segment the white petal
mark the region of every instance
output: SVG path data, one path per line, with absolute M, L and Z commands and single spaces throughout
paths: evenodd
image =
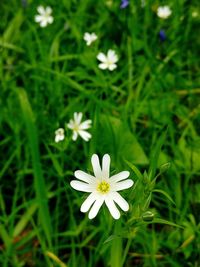
M 120 217 L 120 213 L 115 204 L 112 198 L 109 197 L 105 199 L 105 202 L 110 212 L 114 219 L 119 219 Z
M 112 71 L 117 68 L 117 65 L 116 64 L 112 64 L 108 66 L 108 68 L 111 72 Z
M 87 212 L 95 201 L 96 201 L 98 196 L 96 196 L 98 195 L 94 192 L 90 194 L 82 204 L 80 209 L 82 213 L 83 212 Z
M 77 140 L 78 134 L 76 131 L 73 131 L 73 133 L 72 140 L 75 141 Z
M 35 22 L 40 22 L 42 20 L 42 16 L 40 15 L 36 15 L 35 18 Z
M 123 171 L 119 173 L 110 177 L 110 181 L 113 182 L 117 182 L 125 179 L 129 177 L 130 173 L 127 171 Z
M 102 173 L 101 169 L 98 155 L 94 154 L 93 153 L 91 160 L 93 168 L 93 170 L 95 177 L 100 179 L 101 177 L 102 179 Z
M 73 180 L 70 182 L 71 187 L 75 189 L 76 190 L 83 192 L 92 192 L 93 190 L 93 188 L 89 185 L 85 183 L 79 181 Z
M 107 57 L 108 61 L 115 63 L 118 61 L 118 56 L 116 54 L 114 50 L 108 50 Z
M 82 115 L 81 111 L 80 113 L 75 112 L 74 115 L 74 117 L 75 123 L 79 125 L 81 121 L 83 113 Z
M 46 14 L 51 14 L 52 12 L 52 8 L 48 6 L 46 8 L 46 12 L 45 10 Z
M 91 134 L 83 130 L 79 130 L 78 132 L 81 137 L 86 141 L 87 141 L 91 138 Z
M 121 209 L 125 211 L 128 211 L 129 207 L 129 205 L 127 201 L 118 193 L 116 192 L 112 192 L 110 193 L 112 197 L 112 198 L 114 201 L 115 202 L 116 202 Z
M 104 70 L 108 68 L 108 64 L 106 63 L 100 63 L 98 66 L 99 68 Z
M 133 182 L 131 179 L 127 179 L 127 180 L 120 182 L 116 183 L 113 187 L 113 190 L 118 191 L 119 191 L 130 188 L 131 186 L 132 188 Z
M 100 53 L 97 55 L 97 59 L 100 61 L 104 63 L 107 62 L 107 58 L 105 54 L 101 53 Z
M 69 129 L 73 129 L 74 127 L 74 121 L 71 119 L 67 125 L 67 126 Z
M 93 219 L 97 214 L 104 201 L 104 198 L 103 197 L 99 198 L 99 196 L 97 200 L 96 200 L 89 213 L 89 219 Z
M 42 27 L 46 27 L 47 25 L 47 21 L 48 20 L 44 19 L 40 22 L 40 26 Z
M 103 157 L 102 162 L 102 168 L 103 178 L 109 179 L 107 178 L 109 178 L 110 168 L 110 156 L 107 154 L 106 153 Z
M 89 125 L 93 122 L 91 120 L 87 120 L 85 121 L 82 123 L 81 123 L 79 128 L 82 130 L 87 129 L 91 127 L 91 125 Z
M 43 6 L 38 6 L 37 9 L 38 13 L 42 15 L 44 15 L 45 14 L 45 10 Z
M 51 24 L 53 23 L 54 19 L 52 16 L 49 16 L 47 19 L 48 23 Z
M 95 177 L 91 175 L 80 170 L 78 170 L 74 172 L 75 177 L 80 180 L 81 180 L 90 184 L 90 183 L 94 183 L 96 179 Z

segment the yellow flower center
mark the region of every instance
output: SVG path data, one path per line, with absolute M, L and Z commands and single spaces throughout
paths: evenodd
M 110 184 L 108 182 L 104 181 L 103 181 L 99 183 L 97 187 L 97 191 L 98 191 L 103 194 L 105 194 L 109 192 L 110 188 Z

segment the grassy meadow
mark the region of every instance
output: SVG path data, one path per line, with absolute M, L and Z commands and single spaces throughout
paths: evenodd
M 121 6 L 121 0 L 58 0 L 39 0 L 0 0 L 0 7 L 0 206 L 0 267 L 130 267 L 134 266 L 155 267 L 200 267 L 200 78 L 200 9 L 198 0 L 140 1 L 127 1 L 127 6 Z M 87 214 L 80 211 L 81 205 L 89 194 L 73 189 L 70 184 L 77 169 L 93 175 L 91 160 L 92 154 L 98 154 L 100 162 L 104 154 L 109 154 L 111 158 L 110 176 L 123 171 L 130 171 L 130 178 L 134 183 L 133 187 L 119 192 L 128 203 L 130 209 L 126 212 L 120 209 L 121 218 L 115 220 L 104 203 L 94 219 L 89 219 Z M 86 130 L 92 137 L 86 142 L 75 129 L 70 129 L 68 124 L 74 117 L 75 112 L 82 113 L 82 121 L 91 120 L 91 127 Z M 100 68 L 97 57 L 100 52 L 106 54 L 109 49 L 115 51 L 118 60 L 113 70 Z M 39 21 L 35 21 L 38 6 L 51 7 L 53 19 L 46 25 L 41 26 Z M 157 13 L 158 6 L 170 6 L 171 14 L 166 18 L 159 17 Z M 83 37 L 86 32 L 96 34 L 97 38 L 88 46 Z M 63 140 L 55 141 L 55 131 L 61 127 L 64 131 Z

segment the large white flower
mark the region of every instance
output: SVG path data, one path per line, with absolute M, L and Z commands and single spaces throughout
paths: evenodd
M 98 65 L 100 69 L 104 69 L 102 70 L 109 69 L 111 71 L 112 71 L 117 67 L 116 62 L 118 61 L 118 57 L 114 50 L 110 50 L 112 49 L 108 50 L 107 55 L 105 55 L 105 54 L 101 52 L 97 55 L 97 59 L 102 62 Z
M 87 120 L 81 123 L 83 113 L 82 115 L 81 111 L 80 113 L 75 112 L 74 115 L 74 120 L 71 119 L 67 125 L 67 127 L 73 131 L 73 135 L 72 137 L 73 141 L 76 141 L 79 135 L 86 141 L 87 141 L 91 138 L 91 134 L 86 131 L 85 130 L 90 128 L 91 126 L 92 121 L 91 120 Z
M 160 6 L 159 8 L 158 6 L 157 13 L 158 17 L 163 18 L 161 19 L 166 19 L 170 16 L 172 12 L 169 6 Z
M 45 27 L 49 24 L 52 24 L 54 19 L 53 18 L 51 15 L 52 11 L 51 7 L 47 6 L 45 9 L 43 6 L 39 6 L 38 5 L 37 10 L 39 14 L 35 16 L 35 22 L 38 22 L 39 23 L 41 27 Z
M 124 211 L 128 211 L 129 205 L 125 199 L 121 197 L 121 196 L 117 191 L 129 188 L 133 185 L 133 181 L 131 179 L 127 179 L 129 175 L 129 171 L 123 171 L 110 177 L 110 157 L 107 153 L 103 157 L 102 164 L 102 168 L 101 168 L 98 156 L 94 154 L 91 159 L 92 164 L 93 168 L 94 176 L 86 173 L 80 170 L 75 171 L 74 176 L 81 181 L 72 180 L 70 184 L 73 188 L 79 191 L 85 192 L 89 192 L 90 194 L 86 199 L 81 206 L 81 212 L 85 212 L 89 211 L 89 219 L 93 219 L 97 214 L 104 201 L 114 219 L 120 219 L 120 213 L 116 205 L 116 204 Z
M 87 32 L 83 35 L 85 36 L 82 38 L 86 41 L 86 45 L 89 46 L 93 43 L 91 42 L 93 42 L 98 38 L 96 34 L 95 33 L 91 33 L 91 34 Z
M 55 133 L 55 142 L 57 143 L 63 140 L 64 140 L 65 136 L 64 133 L 64 129 L 62 128 L 60 128 L 56 130 Z

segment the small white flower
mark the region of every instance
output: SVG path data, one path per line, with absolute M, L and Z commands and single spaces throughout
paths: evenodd
M 67 127 L 73 131 L 73 135 L 72 137 L 73 141 L 76 141 L 79 134 L 85 141 L 87 141 L 92 137 L 91 134 L 86 131 L 85 130 L 90 128 L 91 126 L 92 121 L 91 120 L 87 120 L 81 123 L 82 115 L 83 115 L 80 111 L 80 113 L 75 112 L 74 115 L 74 120 L 71 119 L 69 123 L 68 122 Z
M 170 16 L 172 12 L 169 6 L 160 6 L 159 8 L 158 6 L 157 13 L 158 17 L 163 18 L 161 19 L 166 19 Z
M 102 70 L 109 69 L 111 71 L 112 71 L 118 66 L 115 64 L 118 60 L 118 57 L 114 50 L 108 50 L 107 55 L 105 55 L 105 54 L 101 52 L 97 55 L 97 59 L 102 62 L 98 65 L 100 69 L 104 69 Z
M 89 46 L 93 43 L 91 42 L 93 42 L 98 38 L 96 34 L 95 33 L 91 33 L 91 34 L 87 32 L 83 35 L 85 36 L 82 38 L 86 41 L 86 45 Z
M 38 5 L 37 10 L 39 14 L 35 16 L 35 22 L 39 23 L 41 27 L 45 27 L 49 24 L 52 24 L 54 19 L 53 18 L 51 15 L 52 11 L 51 7 L 47 6 L 45 9 L 43 6 L 39 6 Z
M 64 140 L 65 136 L 64 133 L 64 129 L 62 128 L 60 128 L 56 130 L 55 133 L 55 142 L 57 143 L 63 140 Z
M 127 179 L 129 175 L 129 171 L 123 171 L 110 177 L 110 157 L 107 153 L 103 157 L 102 164 L 102 168 L 101 168 L 98 156 L 94 154 L 91 159 L 92 164 L 93 168 L 94 176 L 86 173 L 80 170 L 75 171 L 74 176 L 81 181 L 73 180 L 69 183 L 73 188 L 79 191 L 85 192 L 89 192 L 90 194 L 82 204 L 80 210 L 85 213 L 89 211 L 89 219 L 93 219 L 97 214 L 104 201 L 114 219 L 120 219 L 120 213 L 116 206 L 116 204 L 124 211 L 128 211 L 129 205 L 125 199 L 121 197 L 121 195 L 116 191 L 120 191 L 129 188 L 133 185 L 133 181 L 131 179 Z

